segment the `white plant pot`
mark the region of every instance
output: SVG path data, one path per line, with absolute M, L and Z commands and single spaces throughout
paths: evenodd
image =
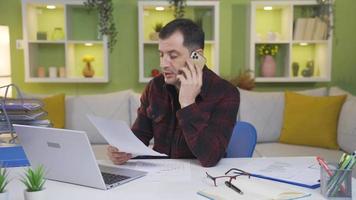
M 29 192 L 25 190 L 24 193 L 25 200 L 46 200 L 45 194 L 46 192 L 44 188 L 43 190 L 34 192 Z
M 0 193 L 0 200 L 9 200 L 9 192 L 7 191 L 2 192 L 4 193 Z

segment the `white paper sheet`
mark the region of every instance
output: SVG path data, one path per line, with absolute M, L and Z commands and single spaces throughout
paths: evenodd
M 119 167 L 125 167 L 129 168 L 148 172 L 148 175 L 145 176 L 146 181 L 159 182 L 159 181 L 172 182 L 180 182 L 189 181 L 191 178 L 191 165 L 189 160 L 184 161 L 172 159 L 157 159 L 153 160 L 147 159 L 149 160 L 131 160 Z
M 265 158 L 256 159 L 240 168 L 245 170 L 250 173 L 283 180 L 296 183 L 300 183 L 308 185 L 314 185 L 319 183 L 318 181 L 320 178 L 320 169 L 317 164 L 315 157 L 309 157 L 307 160 L 305 157 L 301 157 L 299 162 L 295 160 L 299 158 L 288 159 L 288 156 L 284 160 L 278 159 L 269 158 L 265 159 Z
M 198 191 L 198 195 L 199 194 L 210 199 L 221 200 L 252 200 L 250 199 L 257 200 L 280 200 L 297 199 L 311 196 L 311 194 L 297 189 L 290 189 L 287 187 L 282 185 L 268 184 L 268 182 L 257 179 L 248 179 L 245 177 L 240 177 L 232 181 L 233 185 L 239 188 L 244 194 L 240 194 L 227 187 L 223 184 L 216 187 L 212 186 Z
M 167 155 L 159 153 L 155 151 L 148 147 L 137 138 L 126 123 L 125 121 L 118 120 L 107 119 L 91 115 L 87 115 L 90 122 L 96 127 L 98 131 L 105 139 L 109 144 L 117 148 L 121 151 L 133 154 L 134 156 L 139 155 L 162 156 L 167 156 Z

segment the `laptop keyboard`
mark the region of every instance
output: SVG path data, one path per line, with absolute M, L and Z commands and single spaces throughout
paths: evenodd
M 131 177 L 121 175 L 113 174 L 102 172 L 101 173 L 105 183 L 109 185 L 113 184 L 126 179 L 128 179 Z

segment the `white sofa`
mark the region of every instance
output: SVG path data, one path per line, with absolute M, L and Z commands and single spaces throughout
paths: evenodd
M 238 120 L 246 121 L 251 123 L 256 127 L 258 138 L 258 143 L 254 153 L 254 157 L 289 156 L 321 156 L 330 161 L 335 162 L 339 159 L 343 152 L 352 152 L 356 150 L 356 123 L 352 123 L 356 116 L 356 97 L 336 87 L 328 88 L 321 88 L 303 91 L 298 92 L 307 95 L 322 96 L 331 95 L 348 94 L 348 97 L 340 113 L 338 131 L 338 143 L 341 149 L 339 150 L 333 150 L 321 148 L 296 145 L 283 144 L 278 142 L 283 122 L 284 98 L 284 92 L 255 92 L 240 90 L 241 101 L 238 116 Z M 86 131 L 93 146 L 94 152 L 98 159 L 107 159 L 106 152 L 106 141 L 100 136 L 95 128 L 90 123 L 86 117 L 86 114 L 90 114 L 113 119 L 121 119 L 132 125 L 136 117 L 136 111 L 140 103 L 139 101 L 140 95 L 130 90 L 123 91 L 106 94 L 94 95 L 70 96 L 66 97 L 66 128 Z

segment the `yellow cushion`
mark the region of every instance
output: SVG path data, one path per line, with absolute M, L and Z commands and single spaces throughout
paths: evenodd
M 59 94 L 57 95 L 51 96 L 43 98 L 44 106 L 44 110 L 46 110 L 48 114 L 47 118 L 52 122 L 54 128 L 64 128 L 65 126 L 65 94 Z
M 338 148 L 337 139 L 337 129 L 339 114 L 342 106 L 346 98 L 346 95 L 338 96 L 321 97 L 307 96 L 287 91 L 285 94 L 285 99 L 284 122 L 280 138 L 280 142 L 285 143 L 303 145 L 336 149 Z

